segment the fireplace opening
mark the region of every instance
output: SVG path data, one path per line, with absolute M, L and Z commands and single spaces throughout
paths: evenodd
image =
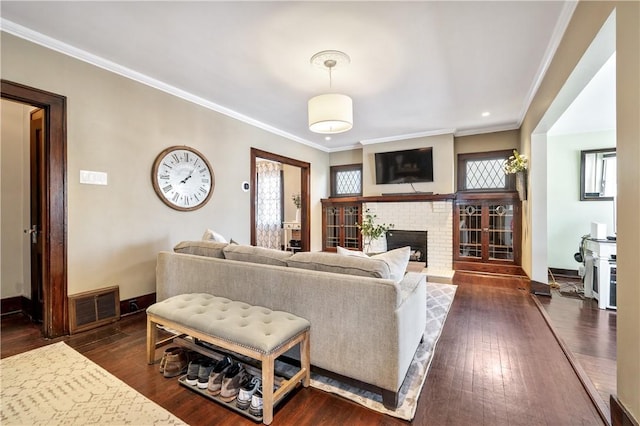
M 387 232 L 387 250 L 391 250 L 402 247 L 409 246 L 411 247 L 410 261 L 417 262 L 423 262 L 427 267 L 427 231 L 391 230 Z

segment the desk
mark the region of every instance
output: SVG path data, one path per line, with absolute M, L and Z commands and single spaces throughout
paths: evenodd
M 585 251 L 585 262 L 584 293 L 585 297 L 594 298 L 598 300 L 598 307 L 601 309 L 616 309 L 616 273 L 617 271 L 615 258 L 616 252 L 616 241 L 587 238 L 584 245 Z
M 295 252 L 300 250 L 300 246 L 291 246 L 291 240 L 300 241 L 301 237 L 300 236 L 301 224 L 298 222 L 283 222 L 283 235 L 284 251 L 291 251 Z

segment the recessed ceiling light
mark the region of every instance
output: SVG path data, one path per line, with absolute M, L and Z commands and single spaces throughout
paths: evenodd
M 486 111 L 481 114 L 483 116 L 481 117 L 486 117 L 490 116 L 490 112 Z
M 326 136 L 324 139 L 327 141 L 330 141 L 331 139 L 331 137 L 330 136 Z

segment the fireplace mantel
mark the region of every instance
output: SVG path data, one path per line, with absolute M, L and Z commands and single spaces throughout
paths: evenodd
M 391 194 L 376 196 L 343 197 L 335 197 L 321 200 L 323 201 L 352 203 L 355 202 L 371 203 L 382 202 L 413 202 L 436 201 L 454 200 L 457 196 L 454 194 L 437 194 L 415 193 L 409 193 L 405 194 Z

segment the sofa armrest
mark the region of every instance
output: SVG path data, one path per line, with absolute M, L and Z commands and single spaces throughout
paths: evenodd
M 400 298 L 399 305 L 401 305 L 414 293 L 419 285 L 426 285 L 426 276 L 420 273 L 408 272 L 399 283 L 400 291 Z

